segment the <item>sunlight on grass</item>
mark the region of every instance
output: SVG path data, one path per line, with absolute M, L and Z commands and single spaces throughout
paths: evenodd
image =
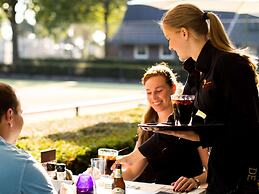
M 144 108 L 137 108 L 125 111 L 96 115 L 61 120 L 40 122 L 36 124 L 28 124 L 24 126 L 23 133 L 17 143 L 17 146 L 28 151 L 38 160 L 40 160 L 40 151 L 52 148 L 57 150 L 57 161 L 66 163 L 74 166 L 75 161 L 83 161 L 84 164 L 79 167 L 86 169 L 91 157 L 96 157 L 97 149 L 100 147 L 107 147 L 117 149 L 125 148 L 126 147 L 134 148 L 137 128 L 137 124 L 140 123 Z

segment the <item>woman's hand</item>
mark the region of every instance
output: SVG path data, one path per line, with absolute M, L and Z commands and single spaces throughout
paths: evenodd
M 199 185 L 195 180 L 194 178 L 188 178 L 183 176 L 181 177 L 177 180 L 178 181 L 172 183 L 171 185 L 173 186 L 173 190 L 179 192 L 188 192 L 194 189 L 197 189 Z
M 193 131 L 180 131 L 164 130 L 156 130 L 155 133 L 159 133 L 169 135 L 171 135 L 181 138 L 193 141 L 200 141 L 200 138 L 198 134 Z
M 122 164 L 122 171 L 124 180 L 134 180 L 143 172 L 146 167 L 148 163 L 147 159 L 142 155 L 138 149 L 136 149 L 128 155 L 117 157 L 115 164 L 112 165 L 111 169 L 114 170 L 117 162 L 118 163 Z
M 116 159 L 115 163 L 111 166 L 111 170 L 114 171 L 116 166 L 116 163 L 118 163 L 122 164 L 122 168 L 124 169 L 128 167 L 130 162 L 129 159 L 131 158 L 127 155 L 123 155 L 125 156 L 118 156 Z
M 62 194 L 72 194 L 76 193 L 76 189 L 75 185 L 70 185 L 63 183 L 61 183 L 61 185 L 59 193 Z

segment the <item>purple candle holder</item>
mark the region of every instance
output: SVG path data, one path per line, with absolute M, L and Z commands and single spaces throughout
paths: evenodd
M 78 180 L 76 185 L 77 189 L 77 194 L 94 194 L 94 183 L 93 179 L 89 174 L 85 173 L 81 174 L 79 174 Z

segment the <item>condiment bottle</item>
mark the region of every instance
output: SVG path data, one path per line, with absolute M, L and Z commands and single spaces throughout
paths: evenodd
M 47 172 L 52 179 L 56 178 L 56 163 L 52 162 L 48 162 L 46 166 L 47 168 Z
M 56 167 L 57 180 L 66 180 L 66 165 L 63 163 L 58 163 L 57 162 Z
M 81 173 L 83 174 L 79 174 L 78 180 L 76 184 L 77 190 L 77 194 L 94 194 L 94 182 L 92 177 L 87 173 Z

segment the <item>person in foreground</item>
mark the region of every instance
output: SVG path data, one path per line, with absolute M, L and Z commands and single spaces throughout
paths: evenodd
M 190 4 L 181 4 L 166 12 L 162 19 L 160 24 L 164 34 L 169 43 L 169 49 L 175 51 L 181 61 L 189 62 L 193 61 L 192 68 L 189 68 L 189 74 L 192 74 L 194 70 L 199 72 L 199 82 L 194 86 L 197 90 L 195 102 L 195 106 L 205 119 L 205 124 L 209 124 L 222 123 L 221 127 L 216 127 L 209 130 L 203 129 L 198 129 L 195 131 L 165 131 L 164 133 L 194 141 L 200 142 L 203 147 L 212 147 L 209 158 L 207 183 L 208 182 L 207 194 L 259 193 L 257 184 L 259 169 L 258 153 L 259 143 L 259 128 L 258 124 L 259 110 L 258 90 L 257 87 L 258 81 L 255 62 L 249 55 L 238 49 L 232 44 L 227 35 L 219 18 L 212 12 L 204 12 L 195 6 Z
M 0 193 L 7 194 L 18 194 L 22 193 L 31 194 L 49 194 L 56 193 L 49 177 L 47 173 L 40 163 L 36 162 L 34 158 L 26 152 L 17 148 L 15 144 L 23 126 L 23 122 L 22 111 L 21 106 L 14 91 L 11 86 L 0 82 L 0 173 Z M 69 193 L 64 190 L 64 194 Z
M 146 134 L 149 133 L 140 129 L 138 131 L 138 140 L 134 151 L 128 155 L 124 156 L 116 161 L 116 163 L 122 163 L 123 167 L 123 178 L 126 180 L 134 180 L 143 172 L 147 165 L 151 166 L 155 174 L 155 183 L 164 184 L 172 184 L 174 190 L 182 192 L 186 191 L 190 191 L 198 187 L 200 183 L 204 183 L 206 180 L 206 173 L 208 158 L 208 153 L 206 149 L 202 149 L 197 143 L 167 135 L 159 134 Z M 170 97 L 176 91 L 176 80 L 175 76 L 168 66 L 163 63 L 151 67 L 147 70 L 142 79 L 142 82 L 145 88 L 147 95 L 147 99 L 149 103 L 149 107 L 144 115 L 143 122 L 146 123 L 150 122 L 155 123 L 167 122 L 168 118 L 173 112 L 173 106 Z M 205 170 L 203 172 L 203 165 Z

